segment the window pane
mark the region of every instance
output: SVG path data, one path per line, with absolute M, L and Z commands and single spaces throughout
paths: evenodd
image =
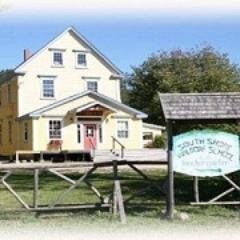
M 117 124 L 117 134 L 119 138 L 128 138 L 129 133 L 128 132 L 128 121 L 118 121 Z
M 80 54 L 77 54 L 77 64 L 82 66 L 86 66 L 86 55 L 82 53 L 78 53 Z
M 49 123 L 49 138 L 52 139 L 61 139 L 61 121 L 59 120 L 50 120 Z
M 42 87 L 43 91 L 42 89 L 43 93 L 43 97 L 54 97 L 54 80 L 52 79 L 48 79 L 50 80 L 43 80 L 42 83 L 43 85 Z
M 103 140 L 102 131 L 102 126 L 99 126 L 99 141 L 101 144 Z
M 54 65 L 62 65 L 63 63 L 62 53 L 60 52 L 54 52 L 53 55 L 53 61 Z
M 97 81 L 88 81 L 87 84 L 87 90 L 89 91 L 98 92 L 98 85 Z
M 81 143 L 81 125 L 79 124 L 77 124 L 77 142 L 80 143 Z

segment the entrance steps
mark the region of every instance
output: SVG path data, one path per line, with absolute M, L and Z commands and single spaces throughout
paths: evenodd
M 124 155 L 121 159 L 121 150 L 115 149 L 117 150 L 111 151 L 113 150 L 95 150 L 95 151 L 92 156 L 94 162 L 109 161 L 117 160 L 136 161 L 166 161 L 167 157 L 166 151 L 162 149 L 144 148 L 142 149 L 124 149 Z

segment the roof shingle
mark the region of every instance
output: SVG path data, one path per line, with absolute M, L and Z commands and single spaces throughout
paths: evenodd
M 225 119 L 240 119 L 240 93 L 235 92 L 233 93 L 179 93 L 159 94 L 161 103 L 163 110 L 164 116 L 166 120 L 188 120 Z

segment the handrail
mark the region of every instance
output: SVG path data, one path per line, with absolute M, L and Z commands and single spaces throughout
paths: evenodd
M 95 157 L 95 153 L 96 147 L 91 138 L 89 138 L 90 143 L 92 146 L 91 150 L 91 154 L 93 158 Z
M 112 150 L 113 152 L 116 148 L 116 144 L 114 143 L 117 143 L 121 148 L 121 158 L 124 158 L 124 153 L 125 147 L 118 139 L 113 136 L 111 136 L 113 141 L 112 142 Z

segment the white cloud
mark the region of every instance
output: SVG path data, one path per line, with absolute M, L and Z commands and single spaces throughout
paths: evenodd
M 233 14 L 240 13 L 240 0 L 20 0 L 4 0 L 12 5 L 11 12 L 20 13 L 32 13 L 42 15 L 49 13 L 59 14 L 65 13 L 70 14 L 87 14 L 87 13 L 99 15 L 106 14 L 129 14 L 139 15 L 143 14 L 167 15 L 196 15 L 202 16 L 206 14 Z

